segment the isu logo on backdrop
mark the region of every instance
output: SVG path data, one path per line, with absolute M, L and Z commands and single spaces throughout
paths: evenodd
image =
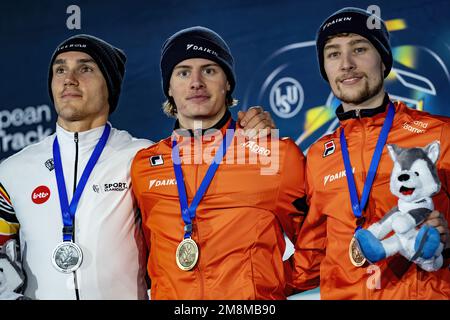
M 32 192 L 31 197 L 32 201 L 36 204 L 41 204 L 45 202 L 49 199 L 50 195 L 50 189 L 46 186 L 39 186 Z
M 301 110 L 304 100 L 304 94 L 303 89 L 300 83 L 296 80 L 290 77 L 284 77 L 276 82 L 272 87 L 270 93 L 270 104 L 272 109 L 276 115 L 282 118 L 290 118 L 294 116 Z

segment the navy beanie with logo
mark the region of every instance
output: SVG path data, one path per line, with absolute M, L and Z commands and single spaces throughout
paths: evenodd
M 234 60 L 229 47 L 225 41 L 215 32 L 207 28 L 199 26 L 193 27 L 181 30 L 169 37 L 164 43 L 161 50 L 161 58 L 160 63 L 162 79 L 162 86 L 164 94 L 169 98 L 168 94 L 171 75 L 175 66 L 182 61 L 193 58 L 202 58 L 214 61 L 219 64 L 226 74 L 230 87 L 230 95 L 233 91 L 235 86 Z
M 384 74 L 384 78 L 388 75 L 392 67 L 393 60 L 389 38 L 389 33 L 383 20 L 376 16 L 360 8 L 346 7 L 330 15 L 321 25 L 317 32 L 316 41 L 316 46 L 320 70 L 324 79 L 328 81 L 324 67 L 324 55 L 323 53 L 325 45 L 330 36 L 342 33 L 354 33 L 362 36 L 369 40 L 379 53 L 386 68 Z
M 126 55 L 121 49 L 117 48 L 103 40 L 91 35 L 81 34 L 68 38 L 58 45 L 51 58 L 50 62 L 48 78 L 48 88 L 51 101 L 54 103 L 51 85 L 53 74 L 52 66 L 56 58 L 60 53 L 72 51 L 77 51 L 89 54 L 94 60 L 98 66 L 104 77 L 108 88 L 108 100 L 110 108 L 109 112 L 110 114 L 116 109 L 121 91 L 121 87 L 125 72 Z

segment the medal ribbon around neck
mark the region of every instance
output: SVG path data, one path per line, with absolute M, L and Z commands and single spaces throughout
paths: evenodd
M 207 171 L 192 201 L 190 206 L 188 206 L 187 196 L 185 187 L 184 180 L 179 153 L 179 147 L 175 138 L 172 142 L 172 159 L 177 185 L 182 218 L 185 224 L 184 230 L 185 232 L 184 239 L 191 237 L 192 229 L 192 222 L 196 215 L 196 210 L 199 204 L 211 182 L 222 160 L 225 156 L 234 135 L 236 123 L 232 118 L 223 138 L 222 143 L 216 153 L 214 158 Z M 229 135 L 229 129 L 233 129 Z
M 106 124 L 103 132 L 89 159 L 87 164 L 77 185 L 72 199 L 69 205 L 61 158 L 60 149 L 57 137 L 56 136 L 53 145 L 53 154 L 55 170 L 61 209 L 63 222 L 64 226 L 63 231 L 63 241 L 72 241 L 72 229 L 77 207 L 83 191 L 89 177 L 101 154 L 107 142 L 111 129 L 110 125 Z
M 384 147 L 386 143 L 388 135 L 392 125 L 395 113 L 394 103 L 390 102 L 386 118 L 383 125 L 374 151 L 364 186 L 361 198 L 361 202 L 359 201 L 355 182 L 353 172 L 350 161 L 347 144 L 343 127 L 341 130 L 340 137 L 340 141 L 342 152 L 342 157 L 344 162 L 347 181 L 352 206 L 352 210 L 356 218 L 358 219 L 362 216 L 362 212 L 366 206 L 370 192 Z M 361 228 L 359 224 L 354 232 Z

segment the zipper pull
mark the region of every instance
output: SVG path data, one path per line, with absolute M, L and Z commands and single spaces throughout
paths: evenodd
M 78 143 L 78 132 L 75 132 L 74 135 L 74 142 L 77 143 Z
M 360 118 L 360 110 L 362 109 L 356 109 L 355 112 L 357 117 Z

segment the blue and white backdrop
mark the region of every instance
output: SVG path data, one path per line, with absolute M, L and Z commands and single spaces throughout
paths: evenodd
M 137 136 L 157 141 L 169 135 L 174 121 L 163 114 L 160 106 L 164 100 L 160 83 L 159 58 L 161 45 L 168 36 L 180 29 L 196 25 L 202 25 L 211 28 L 223 36 L 230 46 L 236 61 L 237 84 L 234 96 L 241 102 L 233 110 L 233 114 L 252 105 L 261 105 L 270 111 L 283 136 L 290 136 L 306 151 L 309 145 L 326 132 L 334 129 L 337 125 L 334 112 L 338 102 L 318 72 L 314 43 L 315 33 L 322 20 L 333 12 L 345 6 L 377 9 L 390 29 L 394 58 L 394 67 L 386 82 L 387 89 L 392 97 L 404 100 L 412 107 L 438 114 L 450 115 L 450 78 L 448 70 L 450 66 L 450 2 L 446 0 L 353 1 L 331 0 L 304 1 L 300 0 L 235 0 L 183 1 L 179 0 L 79 1 L 33 1 L 17 0 L 0 2 L 0 160 L 52 133 L 55 128 L 56 115 L 47 93 L 47 75 L 49 58 L 58 43 L 69 36 L 79 33 L 89 33 L 104 39 L 125 50 L 128 57 L 127 70 L 119 106 L 111 119 L 112 124 Z

